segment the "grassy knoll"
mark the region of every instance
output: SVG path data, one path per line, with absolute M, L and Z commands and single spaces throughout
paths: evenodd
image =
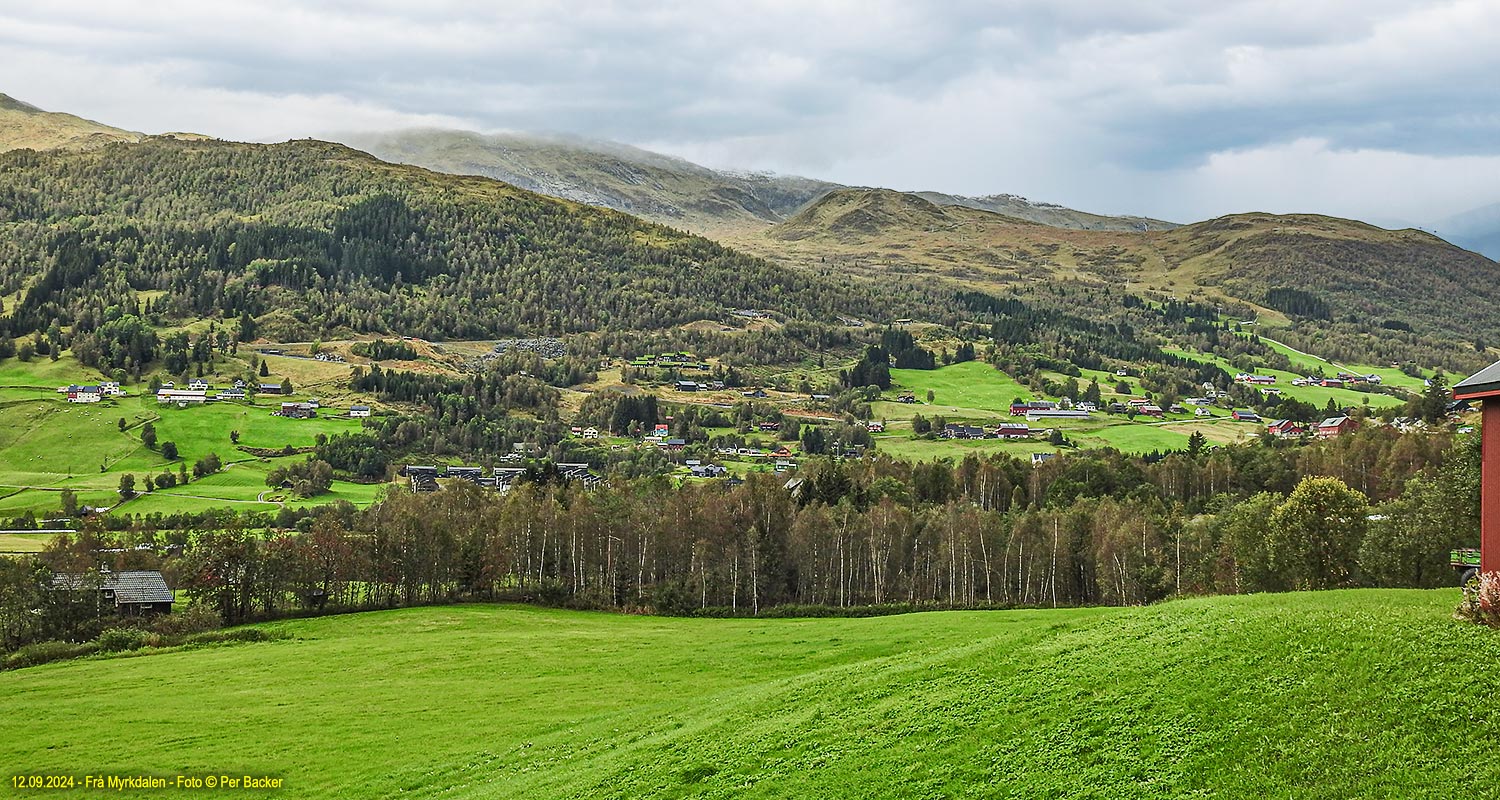
M 0 674 L 0 761 L 26 773 L 268 773 L 285 777 L 288 796 L 347 797 L 1091 797 L 1463 797 L 1500 780 L 1491 745 L 1500 735 L 1500 673 L 1482 666 L 1500 660 L 1500 635 L 1452 620 L 1457 591 L 1356 591 L 1186 600 L 1140 609 L 936 613 L 867 619 L 797 620 L 688 620 L 487 606 L 412 609 L 282 623 L 294 640 L 55 664 Z M 101 720 L 130 720 L 130 736 L 99 735 Z
M 904 390 L 912 391 L 922 403 L 916 406 L 899 406 L 930 416 L 936 414 L 950 417 L 1007 415 L 1012 401 L 1015 397 L 1034 398 L 1033 392 L 1006 373 L 984 362 L 970 361 L 933 370 L 891 369 L 891 376 L 894 389 L 887 393 L 892 400 Z M 934 391 L 934 402 L 926 405 L 925 397 L 928 390 Z

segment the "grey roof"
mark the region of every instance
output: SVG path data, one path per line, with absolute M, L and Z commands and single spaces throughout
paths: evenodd
M 161 573 L 153 570 L 126 570 L 118 572 L 101 572 L 98 589 L 113 591 L 115 604 L 156 603 L 173 603 L 176 597 L 167 585 Z M 58 574 L 53 577 L 53 588 L 75 589 L 84 588 L 87 576 L 80 574 Z
M 1500 362 L 1497 362 L 1454 385 L 1453 390 L 1457 393 L 1463 394 L 1473 392 L 1496 390 L 1500 390 Z

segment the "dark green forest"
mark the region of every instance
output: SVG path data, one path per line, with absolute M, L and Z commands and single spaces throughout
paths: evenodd
M 3 324 L 12 338 L 58 325 L 86 334 L 127 313 L 166 323 L 200 318 L 247 319 L 258 335 L 282 340 L 367 332 L 395 332 L 435 339 L 613 330 L 662 330 L 694 320 L 720 320 L 733 308 L 773 308 L 785 318 L 820 321 L 842 314 L 881 317 L 903 307 L 902 302 L 869 286 L 853 291 L 838 278 L 790 272 L 702 239 L 620 214 L 543 197 L 490 180 L 449 176 L 384 163 L 342 146 L 312 141 L 267 145 L 158 140 L 82 153 L 17 151 L 0 155 L 0 292 L 24 294 Z

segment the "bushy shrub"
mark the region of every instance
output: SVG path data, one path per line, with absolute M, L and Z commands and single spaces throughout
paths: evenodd
M 1500 628 L 1500 572 L 1487 572 L 1479 575 L 1477 580 L 1471 582 L 1463 588 L 1463 599 L 1458 609 L 1458 614 L 1461 618 L 1480 624 Z
M 230 629 L 208 631 L 190 636 L 183 642 L 187 646 L 224 643 L 247 642 L 262 642 L 289 638 L 289 634 L 278 630 L 269 630 L 261 628 L 234 628 Z
M 144 631 L 132 628 L 110 628 L 102 632 L 97 639 L 98 650 L 102 652 L 118 652 L 139 649 L 147 644 L 147 637 Z
M 27 645 L 6 656 L 3 662 L 4 669 L 15 669 L 43 664 L 55 661 L 81 657 L 97 652 L 98 646 L 95 642 L 77 643 L 58 641 L 47 641 Z
M 150 630 L 165 637 L 178 637 L 210 631 L 222 627 L 222 620 L 216 610 L 209 606 L 200 604 L 191 604 L 181 611 L 159 616 L 153 620 L 150 626 Z

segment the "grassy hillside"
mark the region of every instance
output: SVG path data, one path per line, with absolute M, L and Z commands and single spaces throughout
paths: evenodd
M 1018 218 L 1055 227 L 1088 230 L 1111 230 L 1130 231 L 1169 230 L 1175 228 L 1177 224 L 1151 218 L 1130 215 L 1118 216 L 1101 215 L 1080 211 L 1055 204 L 1034 202 L 1018 195 L 1003 194 L 972 197 L 925 191 L 912 194 L 940 205 L 968 207 Z
M 48 112 L 0 93 L 0 151 L 26 148 L 40 150 L 58 148 L 75 150 L 98 148 L 113 142 L 142 140 L 142 134 L 116 128 L 69 114 Z
M 1018 286 L 1024 290 L 1063 282 L 1121 287 L 1151 297 L 1195 298 L 1247 304 L 1268 328 L 1298 327 L 1308 341 L 1336 328 L 1342 338 L 1326 347 L 1355 350 L 1364 360 L 1383 362 L 1397 357 L 1375 358 L 1397 342 L 1413 347 L 1466 347 L 1500 341 L 1500 324 L 1489 311 L 1500 301 L 1500 265 L 1418 230 L 1388 231 L 1355 221 L 1312 215 L 1239 214 L 1166 230 L 1068 230 L 978 209 L 929 202 L 917 196 L 882 190 L 845 189 L 829 193 L 784 222 L 764 230 L 727 232 L 720 238 L 738 249 L 809 270 L 833 270 L 887 280 L 934 279 L 996 292 Z M 1292 289 L 1308 294 L 1315 311 L 1289 307 L 1272 296 L 1273 289 Z
M 866 619 L 796 620 L 690 620 L 482 606 L 413 609 L 283 623 L 293 640 L 52 665 L 0 674 L 0 760 L 27 773 L 263 773 L 282 776 L 291 795 L 329 797 L 764 797 L 1430 797 L 1468 795 L 1500 779 L 1491 744 L 1500 736 L 1500 676 L 1483 666 L 1500 658 L 1500 637 L 1450 618 L 1456 591 L 1350 591 L 1190 600 L 1137 609 L 937 613 Z M 99 735 L 101 720 L 130 720 L 130 736 Z

